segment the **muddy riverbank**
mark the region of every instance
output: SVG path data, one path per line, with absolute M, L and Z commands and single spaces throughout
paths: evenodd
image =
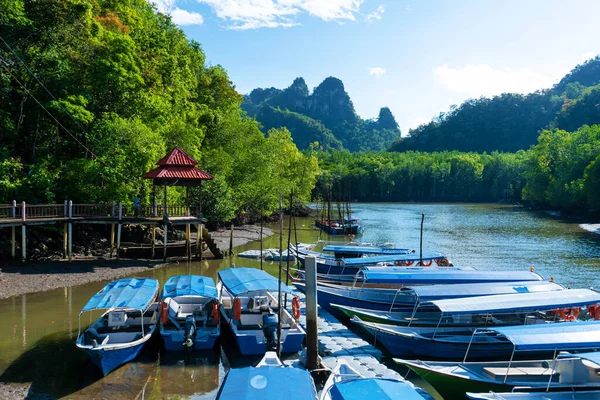
M 123 259 L 119 261 L 99 258 L 80 257 L 76 257 L 71 263 L 63 260 L 44 262 L 11 263 L 0 267 L 0 299 L 8 298 L 13 296 L 79 285 L 97 281 L 117 279 L 168 265 L 161 260 L 137 260 Z M 233 248 L 260 239 L 260 226 L 249 225 L 234 228 Z M 228 250 L 230 241 L 230 230 L 225 230 L 211 232 L 211 236 L 223 251 Z M 263 237 L 273 236 L 273 231 L 267 228 L 263 228 Z M 206 251 L 206 257 L 212 257 L 210 253 Z

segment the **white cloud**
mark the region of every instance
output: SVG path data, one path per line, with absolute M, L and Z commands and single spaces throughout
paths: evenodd
M 582 61 L 586 61 L 590 59 L 595 57 L 596 55 L 596 53 L 592 52 L 586 52 L 582 54 L 581 59 Z
M 539 89 L 549 87 L 554 83 L 554 79 L 543 75 L 532 70 L 525 68 L 513 69 L 509 68 L 497 69 L 485 64 L 470 65 L 454 68 L 449 68 L 447 64 L 435 68 L 434 73 L 439 83 L 445 86 L 452 91 L 458 93 L 466 94 L 472 97 L 487 96 L 492 96 L 508 92 L 515 93 L 529 93 Z
M 367 15 L 366 20 L 370 22 L 374 20 L 380 20 L 382 19 L 382 15 L 385 11 L 385 7 L 383 5 L 379 5 L 376 10 L 371 13 Z
M 355 14 L 358 13 L 363 0 L 243 0 L 196 0 L 200 3 L 206 4 L 213 9 L 217 17 L 229 23 L 227 28 L 236 30 L 255 29 L 265 27 L 289 27 L 298 25 L 295 19 L 298 15 L 305 13 L 326 21 L 355 20 Z M 160 0 L 164 2 L 173 0 Z
M 388 71 L 384 68 L 380 67 L 369 67 L 368 70 L 369 75 L 374 75 L 378 77 L 383 75 Z
M 176 6 L 176 0 L 153 0 L 152 2 L 155 4 L 159 12 L 170 15 L 174 23 L 181 26 L 188 25 L 201 25 L 204 21 L 202 15 L 198 13 L 184 10 Z
M 410 5 L 407 5 L 404 9 L 404 11 L 408 12 L 412 11 L 412 9 Z
M 199 25 L 203 24 L 203 18 L 201 14 L 195 12 L 191 12 L 177 8 L 175 8 L 170 12 L 171 16 L 174 23 L 181 26 L 190 25 Z

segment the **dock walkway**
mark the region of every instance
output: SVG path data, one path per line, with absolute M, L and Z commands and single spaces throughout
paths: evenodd
M 337 363 L 337 359 L 344 359 L 353 368 L 366 377 L 372 377 L 398 379 L 404 380 L 400 374 L 381 363 L 382 352 L 374 347 L 351 331 L 335 317 L 323 308 L 318 305 L 318 331 L 319 353 L 325 366 L 333 371 Z M 301 305 L 301 313 L 300 322 L 302 326 L 306 326 L 305 306 L 305 295 L 299 292 L 296 294 L 300 297 Z M 288 299 L 291 308 L 291 299 Z

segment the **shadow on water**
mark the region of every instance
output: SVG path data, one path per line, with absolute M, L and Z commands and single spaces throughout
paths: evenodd
M 134 362 L 127 363 L 104 377 L 101 373 L 76 346 L 69 332 L 59 332 L 42 338 L 10 364 L 0 377 L 0 383 L 32 383 L 28 395 L 41 394 L 54 397 L 127 399 L 168 398 L 188 398 L 197 394 L 207 394 L 216 393 L 224 373 L 220 365 L 220 349 L 191 353 L 165 353 L 161 346 L 160 337 L 154 336 Z

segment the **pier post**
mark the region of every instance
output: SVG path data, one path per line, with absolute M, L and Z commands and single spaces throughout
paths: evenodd
M 318 346 L 317 301 L 317 284 L 316 259 L 312 254 L 305 257 L 305 264 L 306 302 L 306 332 L 307 354 L 306 367 L 308 371 L 318 369 Z
M 11 238 L 11 256 L 13 260 L 16 258 L 16 227 L 14 226 L 12 227 Z M 12 205 L 12 218 L 16 220 L 16 200 L 13 200 Z
M 164 224 L 163 247 L 163 258 L 165 262 L 167 258 L 167 254 L 168 228 L 166 221 Z
M 72 201 L 68 201 L 68 219 L 69 217 L 68 224 L 68 261 L 71 262 L 72 258 L 72 246 L 73 242 L 72 221 Z
M 115 235 L 115 224 L 111 222 L 111 227 L 110 246 L 110 258 L 114 257 L 113 256 L 114 251 Z M 114 218 L 115 216 L 115 203 L 114 201 L 112 202 L 111 217 Z
M 191 259 L 191 240 L 190 242 L 191 230 L 189 222 L 187 225 L 186 223 L 186 248 L 187 258 L 189 262 Z
M 202 260 L 202 255 L 201 244 L 200 240 L 201 240 L 202 233 L 201 226 L 200 224 L 196 224 L 197 233 L 196 244 L 196 257 Z
M 26 262 L 26 204 L 23 200 L 21 207 L 22 205 L 22 213 L 21 217 L 22 225 L 22 262 Z
M 151 258 L 154 258 L 155 256 L 155 240 L 156 230 L 156 226 L 152 225 L 151 224 L 152 234 L 152 243 Z
M 67 257 L 68 235 L 68 229 L 66 221 L 63 225 L 63 258 L 66 259 Z M 68 201 L 64 199 L 64 204 L 63 215 L 65 219 L 68 218 Z
M 119 260 L 120 258 L 121 236 L 122 226 L 122 215 L 123 217 L 122 210 L 122 202 L 119 202 L 119 210 L 117 232 L 117 242 L 116 255 L 116 259 Z

